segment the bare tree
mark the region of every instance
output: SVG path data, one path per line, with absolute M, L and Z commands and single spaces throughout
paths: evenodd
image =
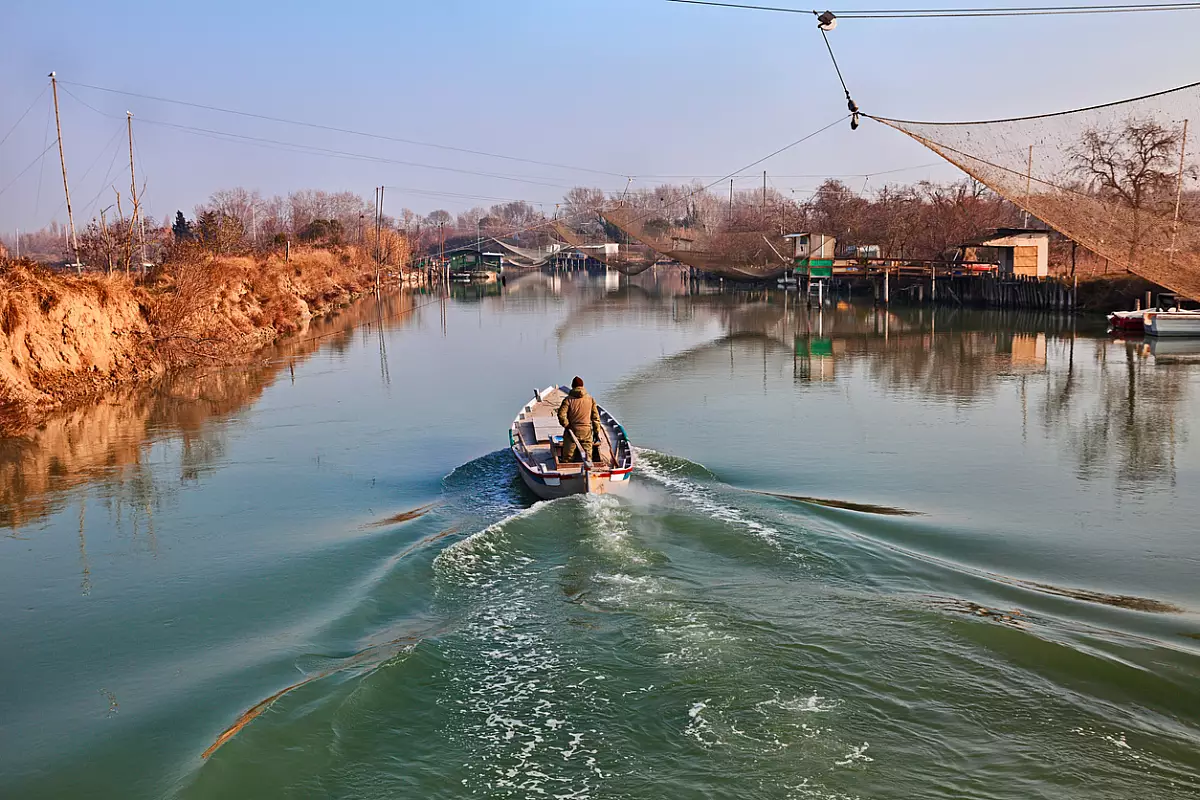
M 1130 260 L 1135 260 L 1142 233 L 1142 215 L 1156 204 L 1172 198 L 1177 179 L 1178 157 L 1182 143 L 1182 130 L 1168 128 L 1150 118 L 1130 117 L 1118 126 L 1105 128 L 1092 128 L 1085 131 L 1080 142 L 1069 151 L 1073 173 L 1081 178 L 1100 194 L 1116 200 L 1132 211 L 1132 221 Z M 1192 166 L 1185 169 L 1185 174 L 1194 175 L 1196 168 Z

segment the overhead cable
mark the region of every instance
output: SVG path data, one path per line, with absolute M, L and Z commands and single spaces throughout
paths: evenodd
M 9 130 L 0 141 L 0 147 L 4 144 L 29 113 L 45 94 L 46 88 L 44 87 L 42 91 L 38 94 Z
M 617 177 L 627 177 L 621 173 L 520 157 L 405 138 L 291 119 L 192 102 L 67 81 L 59 80 L 60 86 L 64 84 L 87 89 L 221 113 L 368 138 L 442 150 L 543 166 Z
M 41 153 L 2 188 L 0 188 L 0 195 L 2 195 L 10 188 L 30 169 L 35 165 L 42 161 L 46 153 L 57 145 L 57 138 L 53 143 L 48 146 Z
M 273 146 L 311 154 L 413 167 L 525 183 L 553 188 L 566 189 L 571 187 L 563 185 L 517 176 L 401 160 L 380 156 L 338 150 L 311 145 L 192 126 L 139 117 L 140 123 L 175 129 L 190 133 Z M 95 108 L 64 88 L 66 94 L 98 114 L 108 117 L 114 117 Z
M 1052 6 L 955 8 L 851 10 L 835 12 L 839 18 L 854 19 L 898 19 L 976 17 L 1007 17 L 1158 12 L 1200 10 L 1200 2 L 1179 2 L 1177 3 Z M 797 8 L 718 2 L 711 0 L 666 0 L 675 3 L 736 9 L 812 15 L 820 15 L 817 11 Z

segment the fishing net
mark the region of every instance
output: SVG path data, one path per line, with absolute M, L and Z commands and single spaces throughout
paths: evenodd
M 871 117 L 915 139 L 1036 218 L 1094 253 L 1151 281 L 1195 300 L 1200 296 L 1200 174 L 1193 157 L 1200 118 L 1200 83 L 1139 98 L 1050 115 L 981 122 L 951 123 L 918 122 Z
M 555 242 L 542 249 L 538 250 L 521 247 L 499 239 L 492 239 L 497 245 L 508 252 L 510 262 L 519 267 L 528 268 L 540 267 L 548 263 L 564 251 L 570 249 L 566 244 Z
M 573 219 L 556 219 L 551 224 L 557 234 L 579 252 L 615 270 L 628 275 L 637 275 L 654 266 L 660 254 L 642 243 L 613 243 L 611 233 L 597 214 Z
M 735 223 L 727 222 L 712 233 L 693 230 L 650 230 L 645 214 L 620 203 L 604 208 L 601 212 L 604 219 L 624 233 L 656 251 L 681 263 L 711 274 L 736 280 L 760 280 L 776 278 L 793 268 L 786 254 L 792 247 L 778 231 L 743 230 Z

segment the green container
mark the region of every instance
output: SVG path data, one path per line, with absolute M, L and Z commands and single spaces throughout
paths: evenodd
M 833 259 L 802 259 L 797 265 L 796 270 L 796 274 L 801 275 L 806 275 L 812 278 L 832 278 Z
M 795 342 L 795 351 L 798 356 L 806 356 L 822 358 L 832 357 L 833 353 L 833 344 L 831 338 L 821 337 L 796 337 Z

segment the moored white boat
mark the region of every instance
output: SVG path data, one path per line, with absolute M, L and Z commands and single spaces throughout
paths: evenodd
M 1160 312 L 1166 309 L 1156 308 L 1152 309 L 1129 311 L 1118 311 L 1108 314 L 1109 326 L 1115 330 L 1143 331 L 1145 314 L 1152 312 Z
M 598 443 L 599 459 L 593 461 L 590 452 L 583 463 L 565 463 L 561 461 L 564 430 L 558 421 L 557 410 L 570 389 L 552 386 L 534 393 L 534 398 L 519 411 L 510 428 L 510 446 L 523 481 L 541 499 L 549 500 L 576 494 L 605 494 L 622 490 L 629 484 L 635 460 L 633 449 L 623 428 L 603 407 L 598 407 L 601 420 L 601 435 Z
M 1185 311 L 1176 309 L 1168 311 L 1149 311 L 1144 313 L 1144 330 L 1147 335 L 1159 337 L 1173 336 L 1188 337 L 1200 337 L 1200 311 Z

